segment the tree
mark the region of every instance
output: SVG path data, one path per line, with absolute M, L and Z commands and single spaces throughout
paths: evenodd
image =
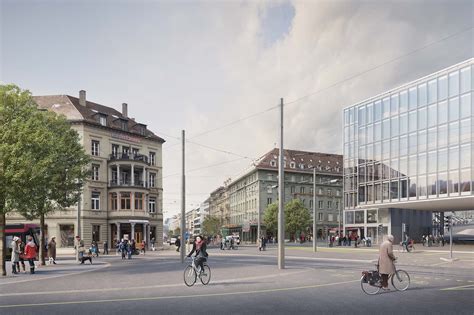
M 275 236 L 277 234 L 278 228 L 278 205 L 275 203 L 271 203 L 265 210 L 264 214 L 264 218 L 263 220 L 264 222 L 268 233 Z
M 39 126 L 40 113 L 32 100 L 30 92 L 21 89 L 14 85 L 0 85 L 0 262 L 2 275 L 6 276 L 6 266 L 5 262 L 6 250 L 6 240 L 5 236 L 6 214 L 14 210 L 22 212 L 28 210 L 33 205 L 30 193 L 32 183 L 37 182 L 43 175 L 37 167 L 37 154 L 38 142 L 41 142 L 42 135 Z
M 207 216 L 202 223 L 202 231 L 203 235 L 208 236 L 214 236 L 219 234 L 220 232 L 221 225 L 220 220 L 217 216 Z
M 77 132 L 71 128 L 65 117 L 56 115 L 54 112 L 45 112 L 43 111 L 38 113 L 38 131 L 40 135 L 35 146 L 35 162 L 36 172 L 43 175 L 38 177 L 33 181 L 29 183 L 30 187 L 31 208 L 19 211 L 24 217 L 30 220 L 40 218 L 40 245 L 39 258 L 42 265 L 45 264 L 44 250 L 45 244 L 44 245 L 45 216 L 57 210 L 77 204 L 79 200 L 84 181 L 89 173 L 86 169 L 86 167 L 90 161 L 79 141 L 79 136 Z
M 173 231 L 174 235 L 179 235 L 177 236 L 181 235 L 181 230 L 178 226 L 174 231 L 174 233 Z
M 311 222 L 311 216 L 308 210 L 299 199 L 293 199 L 285 205 L 285 225 L 286 231 L 290 236 L 290 237 L 294 238 L 296 233 L 307 229 Z

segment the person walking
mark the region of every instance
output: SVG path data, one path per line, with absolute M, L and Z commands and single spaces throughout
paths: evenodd
M 28 260 L 30 268 L 30 273 L 33 274 L 35 273 L 35 265 L 34 261 L 36 258 L 37 254 L 37 250 L 36 245 L 33 241 L 33 237 L 32 236 L 28 236 L 28 241 L 26 245 L 25 246 L 25 252 L 24 257 Z
M 193 243 L 193 247 L 191 251 L 187 256 L 187 257 L 191 257 L 193 253 L 197 253 L 195 255 L 196 260 L 195 261 L 196 266 L 200 267 L 199 271 L 202 272 L 203 270 L 203 264 L 207 259 L 208 255 L 207 250 L 207 246 L 205 241 L 203 241 L 202 236 L 198 235 Z
M 107 255 L 109 254 L 108 245 L 108 241 L 106 241 L 108 240 L 104 241 L 103 246 L 103 253 L 104 255 L 108 254 Z
M 389 290 L 388 285 L 388 280 L 389 276 L 395 272 L 394 262 L 396 258 L 393 253 L 393 243 L 394 239 L 393 235 L 388 235 L 386 240 L 380 245 L 378 264 L 379 268 L 379 272 L 382 278 L 382 290 Z
M 19 246 L 19 261 L 21 264 L 22 269 L 23 273 L 26 273 L 25 263 L 24 259 L 25 243 L 20 239 L 18 240 Z M 20 269 L 19 264 L 17 264 L 18 268 L 17 269 L 18 272 L 20 272 Z
M 11 253 L 12 273 L 12 274 L 16 274 L 20 272 L 19 263 L 20 252 L 20 248 L 18 242 L 19 238 L 16 236 L 14 236 L 11 243 L 12 253 Z
M 177 247 L 176 251 L 179 252 L 181 244 L 180 236 L 178 236 L 175 242 L 175 246 Z
M 126 254 L 128 250 L 128 245 L 126 240 L 122 239 L 119 245 L 119 249 L 121 253 L 121 256 L 122 260 L 126 258 Z
M 146 251 L 146 241 L 144 240 L 142 240 L 141 245 L 142 245 L 142 249 L 141 249 L 144 255 L 145 255 Z
M 81 261 L 83 256 L 84 256 L 85 250 L 84 242 L 85 241 L 81 240 L 80 236 L 76 236 L 76 244 L 75 248 L 78 254 L 78 258 L 80 262 Z
M 155 251 L 155 240 L 154 236 L 151 240 L 151 250 L 154 251 Z
M 56 244 L 55 237 L 53 236 L 48 244 L 48 251 L 49 263 L 52 264 L 50 263 L 56 264 Z

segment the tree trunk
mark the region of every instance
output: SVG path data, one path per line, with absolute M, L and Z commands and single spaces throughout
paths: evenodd
M 39 257 L 40 263 L 41 265 L 45 265 L 45 243 L 44 233 L 45 227 L 45 216 L 43 212 L 40 217 L 40 232 Z
M 6 276 L 6 249 L 7 251 L 6 242 L 5 228 L 6 224 L 6 216 L 4 212 L 1 212 L 0 215 L 0 258 L 1 270 L 2 276 Z

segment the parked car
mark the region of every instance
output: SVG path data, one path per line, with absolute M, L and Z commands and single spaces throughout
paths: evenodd
M 174 236 L 170 238 L 168 242 L 169 242 L 170 245 L 174 245 L 177 239 L 177 236 Z

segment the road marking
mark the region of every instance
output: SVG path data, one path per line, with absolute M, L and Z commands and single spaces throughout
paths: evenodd
M 474 290 L 474 285 L 463 285 L 465 286 L 460 286 L 448 288 L 439 289 L 445 291 L 464 290 Z
M 110 299 L 96 300 L 85 300 L 77 301 L 57 302 L 37 303 L 25 304 L 0 305 L 0 308 L 14 308 L 27 307 L 42 306 L 65 305 L 80 304 L 101 303 L 118 302 L 141 301 L 147 301 L 160 300 L 184 298 L 196 298 L 209 297 L 226 296 L 243 295 L 263 293 L 280 292 L 308 289 L 332 286 L 346 284 L 360 281 L 360 279 L 341 282 L 320 284 L 286 288 L 266 289 L 261 290 L 243 291 L 220 293 L 201 294 L 185 295 L 163 296 L 153 297 L 131 298 Z
M 347 262 L 368 263 L 374 263 L 378 260 L 365 260 L 351 259 L 335 258 L 331 258 L 309 257 L 289 256 L 285 256 L 286 259 L 303 260 L 325 261 L 340 261 Z M 274 255 L 267 255 L 245 254 L 241 254 L 235 253 L 237 254 L 215 254 L 212 256 L 222 256 L 226 257 L 231 256 L 255 257 L 260 257 L 275 258 L 278 256 Z
M 101 263 L 102 266 L 97 268 L 80 271 L 72 273 L 63 274 L 52 276 L 37 278 L 28 279 L 15 281 L 5 282 L 1 282 L 0 285 L 13 284 L 28 282 L 35 281 L 43 280 L 47 280 L 61 277 L 65 277 L 75 275 L 77 275 L 94 271 L 103 269 L 109 267 L 110 267 L 111 264 L 107 262 L 108 263 L 102 264 Z
M 123 291 L 123 288 L 99 288 L 95 289 L 90 289 L 59 291 L 28 292 L 6 293 L 0 294 L 0 297 L 22 296 L 25 295 L 45 295 L 68 294 L 86 293 L 97 292 L 102 292 Z M 237 282 L 255 280 L 271 278 L 276 277 L 281 277 L 290 276 L 306 272 L 313 271 L 312 269 L 306 269 L 293 272 L 282 274 L 274 274 L 261 276 L 257 276 L 242 278 L 238 278 L 222 280 L 214 281 L 211 283 L 214 285 L 231 283 L 232 282 Z M 139 290 L 146 289 L 165 288 L 183 286 L 182 282 L 175 284 L 151 285 L 147 286 L 127 287 L 127 290 Z

